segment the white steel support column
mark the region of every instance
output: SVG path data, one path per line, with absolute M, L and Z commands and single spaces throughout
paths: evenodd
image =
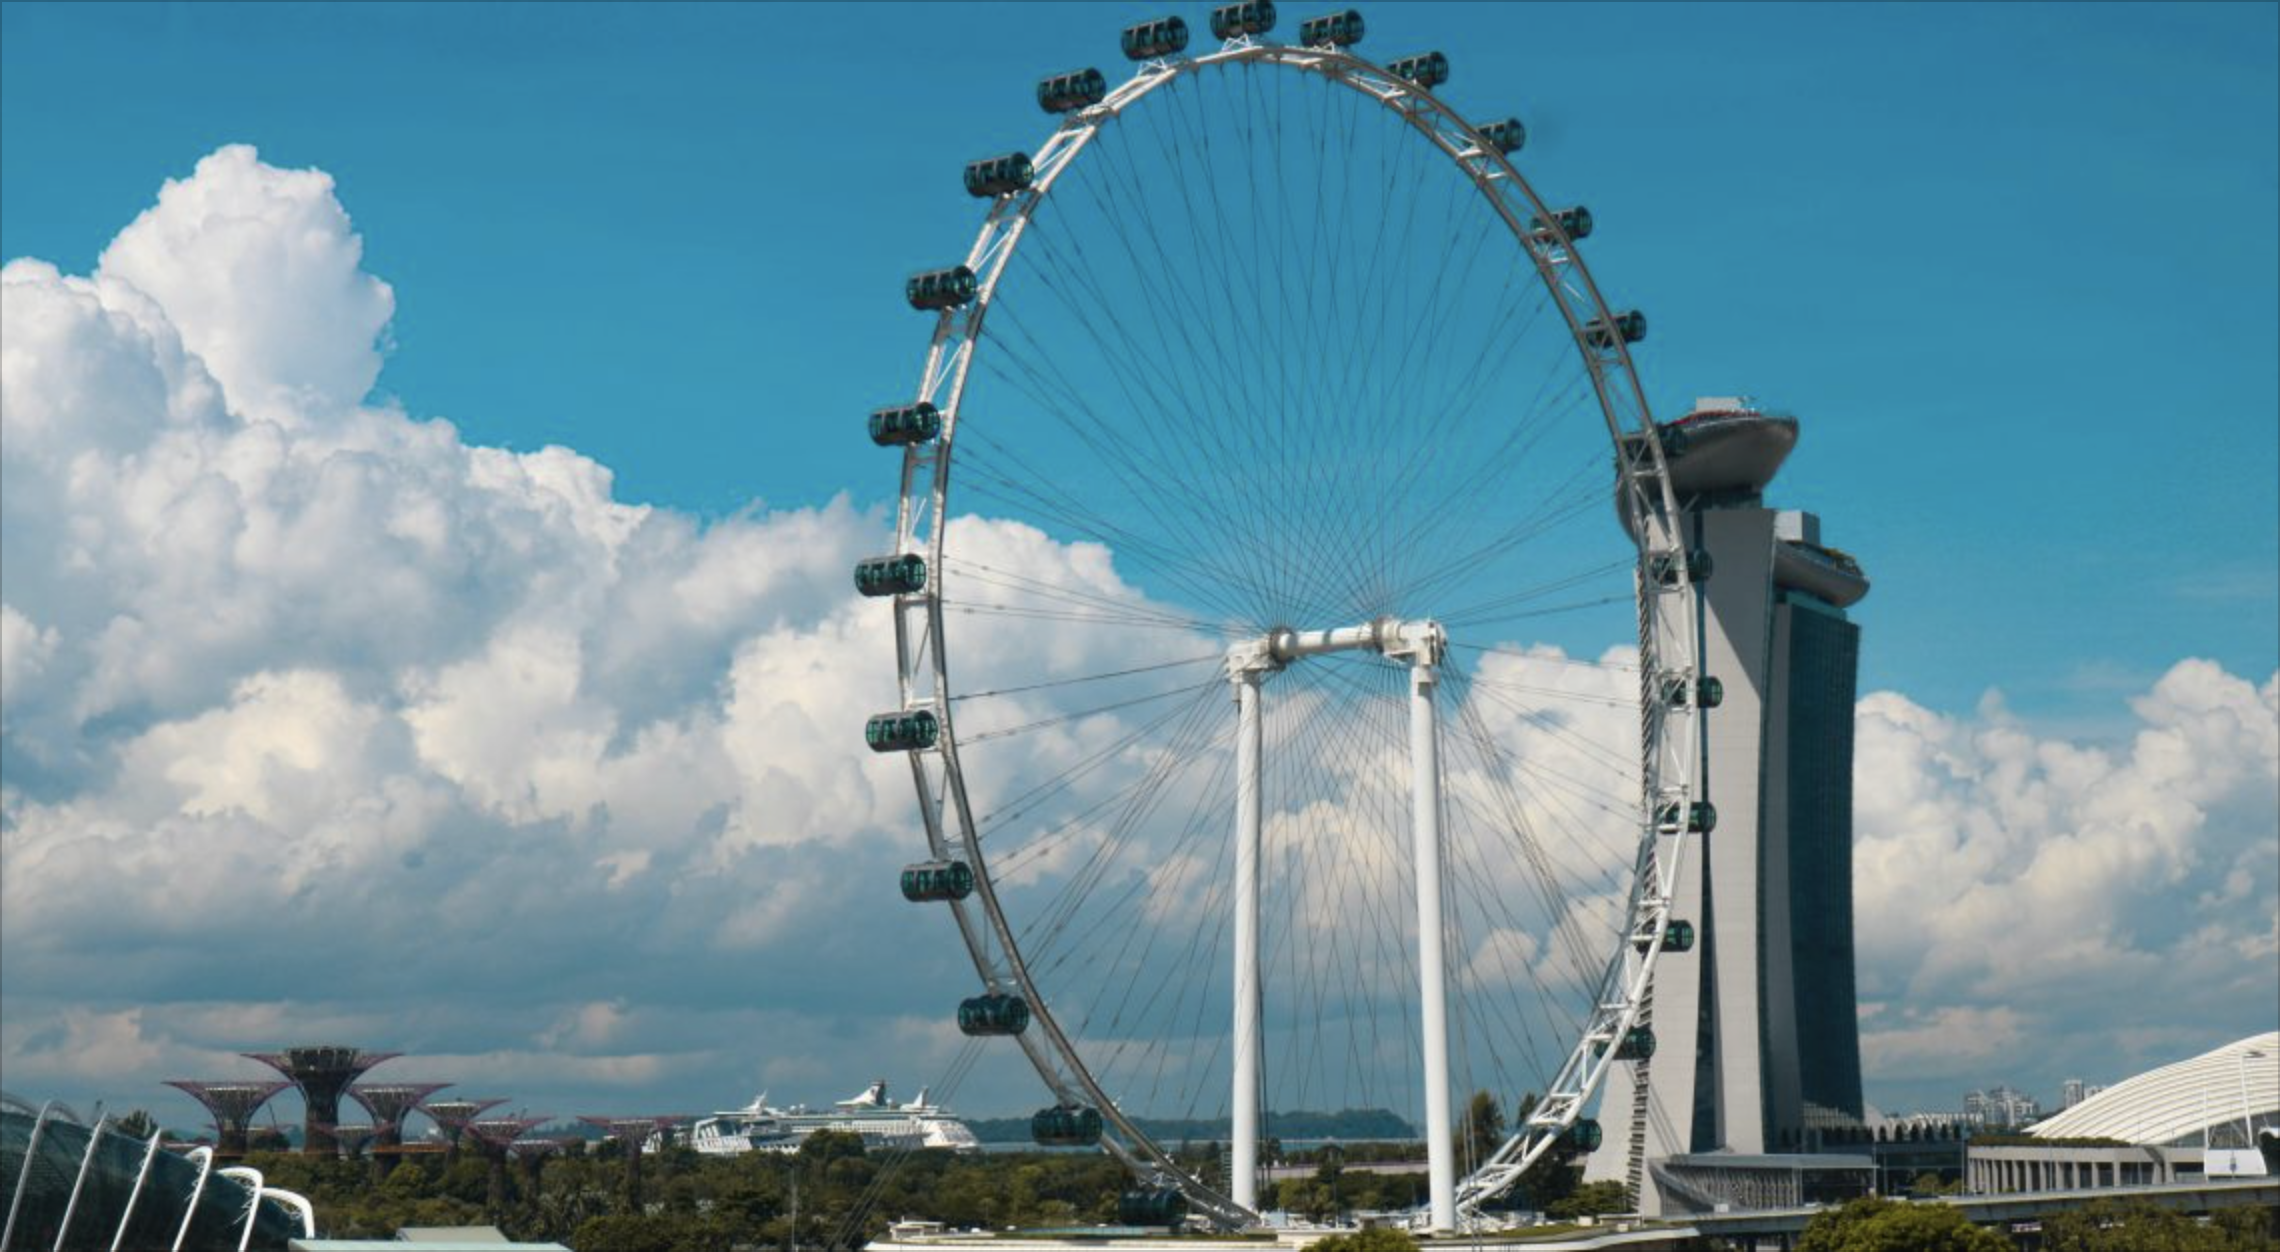
M 1259 947 L 1260 889 L 1259 879 L 1263 805 L 1261 771 L 1263 733 L 1260 704 L 1263 669 L 1245 667 L 1232 673 L 1239 711 L 1236 776 L 1234 968 L 1231 1198 L 1242 1207 L 1256 1213 L 1261 1096 L 1260 1067 L 1263 1047 Z
M 1411 738 L 1414 859 L 1418 906 L 1421 1007 L 1429 1183 L 1430 1230 L 1438 1233 L 1456 1229 L 1454 1148 L 1448 1066 L 1439 779 L 1434 696 L 1438 680 L 1438 648 L 1427 645 L 1412 654 Z

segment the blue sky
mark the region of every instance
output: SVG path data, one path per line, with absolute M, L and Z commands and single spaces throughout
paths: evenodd
M 2276 632 L 2275 247 L 2274 11 L 2268 6 L 1783 6 L 1400 6 L 1376 15 L 1370 48 L 1445 47 L 1456 58 L 1449 98 L 1479 113 L 1517 111 L 1535 127 L 1526 172 L 1544 192 L 1595 206 L 1594 272 L 1654 318 L 1643 369 L 1660 413 L 1698 394 L 1752 393 L 1808 422 L 1785 485 L 1876 578 L 1864 679 L 1958 710 L 1995 685 L 2022 711 L 2093 721 L 2182 652 L 2268 668 Z M 891 495 L 891 475 L 847 427 L 913 373 L 925 332 L 894 298 L 903 274 L 961 248 L 974 212 L 954 186 L 959 163 L 1042 135 L 1027 88 L 1044 71 L 1115 58 L 1116 7 L 99 6 L 9 6 L 3 250 L 83 269 L 154 184 L 224 142 L 251 142 L 273 163 L 331 171 L 367 241 L 369 266 L 404 292 L 383 387 L 419 414 L 452 418 L 474 440 L 525 449 L 566 442 L 616 470 L 621 496 L 705 512 Z
M 2148 696 L 2189 657 L 2255 689 L 2280 665 L 2280 236 L 2280 9 L 2267 5 L 1415 5 L 1370 7 L 1370 54 L 1444 48 L 1455 64 L 1445 97 L 1477 117 L 1519 114 L 1532 130 L 1520 167 L 1549 200 L 1587 202 L 1599 225 L 1585 249 L 1600 285 L 1653 319 L 1639 366 L 1658 415 L 1675 416 L 1694 395 L 1752 394 L 1806 423 L 1775 497 L 1822 513 L 1826 535 L 1870 570 L 1861 688 L 1906 698 L 1882 723 L 1979 762 L 1946 798 L 1986 800 L 2015 732 L 2032 760 L 2101 752 L 2122 773 L 2136 737 L 2194 699 Z M 962 162 L 1042 140 L 1034 78 L 1088 63 L 1119 73 L 1115 29 L 1155 10 L 1112 6 L 8 5 L 0 8 L 0 253 L 83 275 L 158 193 L 226 144 L 251 144 L 269 168 L 325 170 L 361 241 L 360 268 L 394 288 L 375 403 L 454 423 L 464 444 L 529 452 L 561 444 L 614 474 L 614 499 L 685 519 L 671 552 L 875 531 L 894 471 L 857 431 L 866 410 L 909 391 L 929 326 L 899 301 L 902 277 L 962 252 L 979 214 L 956 184 Z M 10 704 L 11 832 L 102 810 L 127 822 L 138 741 L 217 710 L 358 707 L 391 684 L 440 701 L 459 672 L 425 655 L 333 690 L 288 682 L 221 695 L 166 676 L 33 750 L 40 707 Z M 680 1072 L 641 1090 L 681 1106 L 756 1074 L 627 1060 L 682 1012 L 713 1011 L 736 997 L 736 962 L 699 965 L 665 1006 L 598 985 L 532 1008 L 557 1023 L 550 1047 L 601 1059 L 546 1082 Z M 1879 1100 L 1907 1106 L 1990 1081 L 2057 1084 L 2003 1056 L 1937 1066 L 1921 1042 L 1960 1024 L 2032 1034 L 2096 1024 L 2079 1003 L 2005 1019 L 2016 993 L 1992 975 L 1960 981 L 1897 1028 Z M 526 800 L 460 787 L 423 829 L 537 855 L 545 833 L 583 821 L 548 797 L 542 769 Z M 625 711 L 709 690 L 734 663 L 774 674 L 724 629 L 679 670 L 657 660 L 624 681 L 617 734 L 653 724 Z M 15 966 L 10 996 L 79 1025 L 10 1045 L 19 1058 L 98 1038 L 142 989 L 76 1002 Z M 2239 894 L 2213 852 L 2137 908 L 2190 899 L 2267 924 L 2271 867 L 2249 855 Z M 784 998 L 849 1035 L 908 1005 L 828 985 L 875 949 L 850 949 Z M 832 621 L 837 567 L 736 605 L 756 634 Z M 2269 862 L 2275 823 L 2252 750 L 2243 787 L 2201 799 Z M 202 1056 L 221 1035 L 186 1018 L 161 1031 L 155 1015 L 118 1058 Z M 642 876 L 646 852 L 600 839 L 594 908 Z M 631 932 L 669 959 L 674 930 L 604 912 L 552 935 Z M 1937 953 L 1868 983 L 1900 1002 L 1950 976 Z M 437 1026 L 430 1050 L 499 1058 L 518 1045 Z M 2129 1022 L 2152 1060 L 2219 1043 Z M 863 1080 L 820 1065 L 781 1073 L 811 1098 Z M 43 623 L 31 574 L 10 574 L 9 604 Z M 471 853 L 421 845 L 403 856 L 479 872 Z M 680 815 L 689 829 L 735 828 L 735 804 Z M 846 796 L 821 786 L 771 811 L 826 811 Z M 840 849 L 816 862 L 865 872 L 889 853 Z M 252 681 L 259 635 L 213 672 Z M 385 1005 L 412 992 L 400 970 L 366 988 Z M 908 797 L 880 794 L 879 822 L 907 821 Z M 358 635 L 339 654 L 387 654 L 392 641 Z M 441 722 L 407 718 L 424 760 Z M 692 912 L 687 894 L 660 887 L 655 907 Z M 61 1090 L 94 1077 L 30 1066 Z M 813 541 L 821 567 L 845 554 L 835 537 Z M 520 634 L 467 628 L 496 652 Z M 2260 1000 L 2233 1036 L 2271 1024 Z

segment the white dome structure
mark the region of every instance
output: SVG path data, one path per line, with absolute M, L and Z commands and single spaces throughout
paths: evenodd
M 2280 1125 L 2280 1031 L 2248 1037 L 2196 1057 L 2131 1077 L 2032 1127 L 2029 1133 L 2042 1138 L 2103 1137 L 2148 1146 L 2201 1146 L 2209 1135 L 2218 1140 L 2237 1139 L 2248 1126 L 2260 1131 Z M 2231 1146 L 2251 1147 L 2248 1140 Z

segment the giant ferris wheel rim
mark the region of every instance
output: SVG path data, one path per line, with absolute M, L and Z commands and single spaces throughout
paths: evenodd
M 1651 556 L 1683 552 L 1683 539 L 1669 525 L 1678 514 L 1661 443 L 1625 340 L 1618 334 L 1596 356 L 1585 338 L 1589 323 L 1616 317 L 1564 229 L 1547 239 L 1532 223 L 1559 219 L 1502 152 L 1431 90 L 1339 47 L 1278 44 L 1242 36 L 1205 55 L 1149 60 L 1095 104 L 1067 113 L 1032 160 L 1037 177 L 1026 189 L 994 198 L 965 260 L 977 287 L 970 304 L 939 311 L 916 400 L 937 406 L 942 426 L 934 446 L 904 448 L 895 551 L 925 551 L 929 568 L 943 571 L 955 441 L 968 374 L 985 338 L 984 323 L 998 285 L 1013 264 L 1032 217 L 1104 126 L 1182 78 L 1241 65 L 1315 74 L 1394 113 L 1471 182 L 1527 253 L 1584 359 L 1620 472 L 1642 570 Z M 1186 1173 L 1124 1114 L 1055 1019 L 1048 998 L 1029 971 L 980 847 L 959 753 L 939 576 L 912 597 L 899 597 L 895 616 L 901 708 L 931 708 L 940 725 L 940 777 L 931 777 L 922 752 L 910 755 L 932 855 L 969 859 L 976 880 L 973 900 L 951 900 L 952 912 L 986 991 L 1022 994 L 1041 1030 L 1016 1037 L 1058 1104 L 1090 1101 L 1117 1131 L 1103 1145 L 1137 1171 L 1178 1187 L 1214 1217 L 1239 1223 L 1257 1216 Z M 1692 621 L 1691 575 L 1681 568 L 1671 611 L 1658 607 L 1659 592 L 1643 577 L 1637 584 L 1642 653 L 1642 860 L 1653 876 L 1633 875 L 1624 938 L 1666 924 L 1687 832 L 1679 830 L 1667 856 L 1655 849 L 1655 810 L 1666 794 L 1687 792 L 1699 729 L 1693 709 L 1661 710 L 1650 690 L 1670 668 L 1652 659 L 1661 614 Z M 1550 1148 L 1558 1131 L 1577 1119 L 1615 1061 L 1592 1055 L 1593 1039 L 1627 1030 L 1638 1013 L 1659 947 L 1650 947 L 1634 962 L 1621 949 L 1609 958 L 1597 999 L 1620 1007 L 1575 1043 L 1561 1077 L 1575 1079 L 1509 1135 L 1494 1156 L 1466 1179 L 1466 1212 L 1499 1190 L 1490 1174 L 1508 1181 Z M 1672 636 L 1691 645 L 1691 627 Z

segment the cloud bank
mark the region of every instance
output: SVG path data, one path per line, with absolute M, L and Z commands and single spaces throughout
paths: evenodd
M 325 173 L 278 169 L 230 146 L 168 184 L 83 278 L 27 258 L 0 269 L 0 824 L 0 1061 L 21 1091 L 159 1104 L 158 1079 L 249 1073 L 236 1050 L 324 1036 L 423 1053 L 420 1076 L 674 1107 L 766 1086 L 813 1099 L 886 1072 L 911 1085 L 941 1071 L 959 1046 L 942 992 L 972 979 L 940 917 L 892 907 L 892 869 L 917 853 L 907 769 L 855 748 L 861 717 L 893 701 L 882 612 L 849 589 L 848 566 L 888 542 L 884 520 L 845 501 L 714 520 L 617 500 L 608 469 L 562 446 L 523 454 L 468 444 L 451 424 L 372 401 L 397 295 L 362 267 L 362 244 Z M 1873 1081 L 1917 1100 L 1996 1080 L 2053 1086 L 2061 1069 L 2098 1079 L 2272 1024 L 2280 951 L 2275 687 L 2185 660 L 2135 701 L 2137 737 L 2114 747 L 2041 739 L 1992 701 L 1968 717 L 1945 717 L 1883 692 L 1861 702 L 1856 863 L 1866 1057 Z M 1107 552 L 972 518 L 1009 569 L 1123 596 Z M 969 660 L 984 674 L 1048 642 L 1006 632 Z M 1035 1098 L 1011 1064 L 975 1097 L 987 1112 Z M 1512 931 L 1474 970 L 1529 961 L 1538 937 Z M 1053 713 L 1042 703 L 1001 710 L 1009 722 Z M 1518 687 L 1565 680 L 1513 669 Z

